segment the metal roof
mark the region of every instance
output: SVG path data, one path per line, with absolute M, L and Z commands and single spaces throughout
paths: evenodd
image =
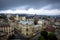
M 22 19 L 19 23 L 23 25 L 28 25 L 26 24 L 31 25 L 33 24 L 33 21 L 22 21 Z
M 41 27 L 43 25 L 37 25 L 39 24 L 35 25 L 33 26 L 35 27 Z

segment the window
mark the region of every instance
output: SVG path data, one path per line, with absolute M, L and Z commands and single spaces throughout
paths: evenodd
M 28 31 L 28 28 L 25 30 Z
M 25 34 L 28 36 L 28 33 Z

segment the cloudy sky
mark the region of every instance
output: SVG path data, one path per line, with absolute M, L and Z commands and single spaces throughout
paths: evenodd
M 0 13 L 21 13 L 19 14 L 24 13 L 29 14 L 27 13 L 31 14 L 35 14 L 46 15 L 60 15 L 60 0 L 0 0 Z

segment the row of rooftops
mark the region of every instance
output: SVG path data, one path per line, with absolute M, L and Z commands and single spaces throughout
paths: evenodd
M 34 28 L 35 27 L 43 26 L 39 24 L 35 25 L 34 24 L 34 21 L 21 21 L 19 22 L 18 23 L 25 26 L 26 25 L 34 25 Z
M 36 16 L 43 17 L 54 18 L 60 18 L 60 16 L 52 16 L 42 15 L 38 15 L 34 14 L 36 15 L 28 14 L 14 14 L 16 15 L 23 16 L 27 16 L 28 18 L 28 16 L 32 17 Z
M 56 16 L 52 16 L 42 15 L 38 15 L 34 14 L 36 15 L 30 14 L 8 14 L 7 15 L 17 16 L 16 15 L 22 16 L 26 16 L 28 18 L 36 16 L 43 17 L 54 18 L 58 19 L 57 18 L 59 19 L 60 17 L 60 15 Z M 1 13 L 3 14 L 0 14 L 2 16 L 6 16 L 6 14 L 5 14 Z
M 20 24 L 25 25 L 29 24 L 27 25 L 31 25 L 35 22 L 31 21 L 24 21 L 20 20 L 22 21 L 18 22 Z
M 10 27 L 10 24 L 5 22 L 0 22 L 0 27 Z
M 36 15 L 32 15 L 20 14 L 21 15 L 18 14 L 18 16 L 25 17 L 27 18 L 25 19 L 35 18 L 36 20 L 36 17 L 39 19 L 50 20 L 48 19 L 60 20 L 60 17 L 56 17 L 55 19 L 55 16 L 49 16 L 51 17 L 47 16 L 42 16 Z M 16 15 L 17 15 L 17 14 L 16 14 Z

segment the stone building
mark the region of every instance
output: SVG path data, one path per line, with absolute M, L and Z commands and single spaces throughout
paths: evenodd
M 0 21 L 0 34 L 1 40 L 7 40 L 8 37 L 13 34 L 13 30 L 14 30 L 12 26 L 9 25 L 9 23 L 2 22 L 2 24 Z
M 25 15 L 17 14 L 14 16 L 14 19 L 17 21 L 23 20 L 27 20 L 26 19 Z
M 27 37 L 29 37 L 31 34 L 31 37 L 33 33 L 34 23 L 31 21 L 26 22 L 28 21 L 20 21 L 19 23 L 19 27 L 21 31 L 21 33 L 25 35 Z
M 15 19 L 17 24 L 16 29 L 20 31 L 20 33 L 24 35 L 26 37 L 30 37 L 34 35 L 32 34 L 35 34 L 42 29 L 42 27 L 44 23 L 44 21 L 40 20 L 39 20 L 38 16 L 32 16 L 20 15 L 16 14 L 14 17 L 14 19 Z M 37 23 L 36 25 L 34 24 Z M 12 24 L 12 23 L 11 22 L 11 24 Z
M 42 29 L 42 24 L 40 24 L 34 25 L 34 21 L 20 21 L 18 27 L 18 28 L 21 32 L 21 33 L 27 37 L 30 37 L 34 35 L 32 34 L 35 34 Z

